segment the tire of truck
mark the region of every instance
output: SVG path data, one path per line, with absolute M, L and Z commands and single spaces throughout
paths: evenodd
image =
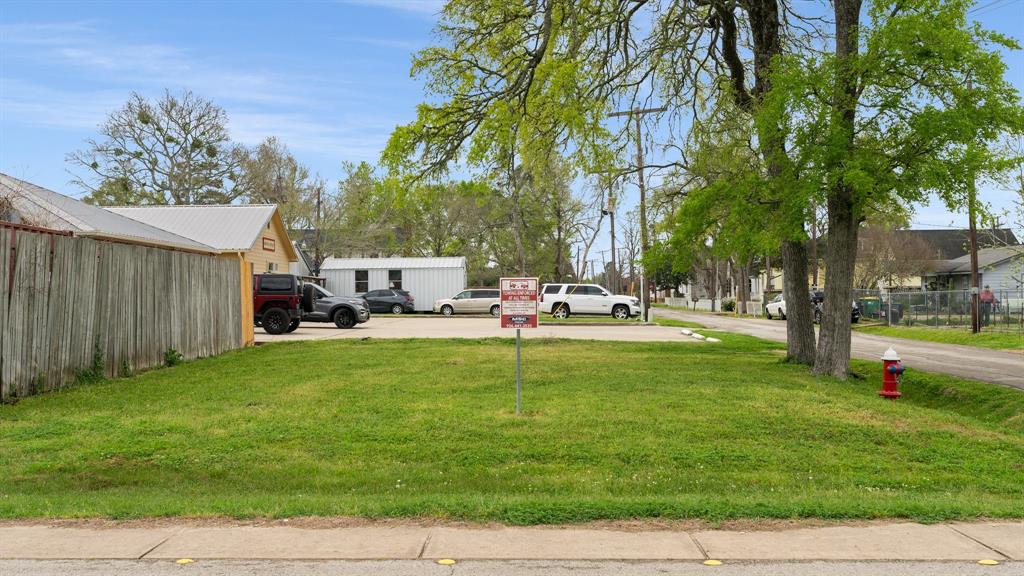
M 343 329 L 349 329 L 355 327 L 355 317 L 351 310 L 344 308 L 340 308 L 334 313 L 333 320 L 337 327 Z
M 286 332 L 291 322 L 287 312 L 281 308 L 271 308 L 263 313 L 261 323 L 265 332 L 272 335 L 279 335 Z
M 298 319 L 293 319 L 289 325 L 286 331 L 286 333 L 291 333 L 293 332 L 298 328 L 300 324 L 300 320 Z

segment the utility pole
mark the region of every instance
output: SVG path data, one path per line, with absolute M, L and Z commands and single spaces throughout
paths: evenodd
M 608 208 L 602 212 L 610 217 L 611 241 L 611 273 L 609 281 L 611 291 L 616 294 L 620 293 L 620 288 L 618 270 L 616 259 L 615 217 L 615 200 L 609 188 Z
M 978 246 L 976 224 L 976 186 L 975 177 L 973 171 L 969 173 L 968 192 L 968 201 L 969 223 L 971 278 L 971 323 L 972 333 L 980 333 L 979 295 L 980 289 L 978 271 Z M 969 76 L 967 82 L 967 89 L 972 90 L 974 86 Z
M 317 270 L 313 271 L 315 276 L 319 276 L 320 268 L 323 260 L 322 255 L 321 219 L 321 198 L 322 186 L 318 185 L 317 186 L 315 225 L 315 241 L 314 264 Z
M 639 195 L 639 216 L 641 232 L 641 252 L 640 257 L 642 263 L 645 258 L 649 247 L 649 238 L 646 208 L 646 193 L 644 181 L 643 145 L 642 136 L 642 116 L 651 113 L 658 113 L 666 111 L 666 107 L 640 109 L 639 108 L 611 113 L 608 117 L 618 117 L 627 116 L 635 120 L 637 152 L 637 168 Z M 642 320 L 647 323 L 649 317 L 650 299 L 650 289 L 651 283 L 645 266 L 642 266 L 642 289 L 641 298 Z

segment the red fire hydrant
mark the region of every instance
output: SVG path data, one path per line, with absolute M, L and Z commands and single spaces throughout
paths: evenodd
M 883 384 L 882 389 L 877 392 L 882 397 L 894 400 L 900 397 L 901 393 L 898 389 L 902 375 L 905 369 L 897 352 L 891 346 L 881 358 L 883 361 Z

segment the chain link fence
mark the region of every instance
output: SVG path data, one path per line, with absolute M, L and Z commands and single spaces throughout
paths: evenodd
M 859 290 L 854 290 L 854 297 L 860 307 L 862 319 L 894 326 L 901 326 L 962 328 L 971 330 L 971 294 L 969 290 L 892 292 L 875 290 Z M 1011 331 L 1024 332 L 1024 288 L 1009 290 L 992 290 L 992 300 L 979 302 L 979 314 L 983 331 Z

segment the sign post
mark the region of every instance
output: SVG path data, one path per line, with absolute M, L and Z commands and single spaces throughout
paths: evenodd
M 500 324 L 502 328 L 516 328 L 516 415 L 520 416 L 521 406 L 521 328 L 538 328 L 538 309 L 537 305 L 538 283 L 538 278 L 500 278 L 500 297 L 501 307 Z

